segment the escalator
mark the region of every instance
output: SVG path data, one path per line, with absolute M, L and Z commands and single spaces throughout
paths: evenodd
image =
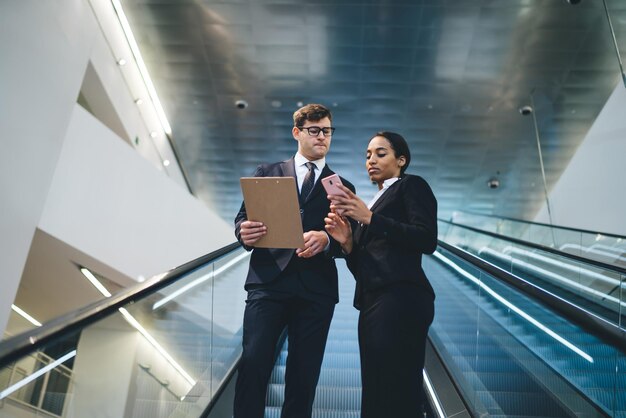
M 234 244 L 107 299 L 0 343 L 0 418 L 16 416 L 101 416 L 145 418 L 229 416 L 228 407 L 218 412 L 220 402 L 228 405 L 241 348 L 241 327 L 245 297 L 243 288 L 249 255 Z M 425 371 L 428 400 L 425 416 L 626 416 L 624 354 L 609 343 L 513 286 L 502 282 L 503 272 L 465 252 L 442 242 L 435 256 L 425 257 L 424 267 L 437 293 L 435 321 L 431 329 Z M 360 381 L 357 333 L 357 312 L 351 305 L 355 281 L 340 261 L 340 303 L 335 309 L 314 406 L 314 418 L 359 417 Z M 279 417 L 282 402 L 287 340 L 279 350 L 268 390 L 266 417 Z M 592 363 L 558 340 L 555 334 L 592 358 Z M 46 361 L 36 360 L 40 353 L 57 353 Z M 65 377 L 62 385 L 52 376 L 62 371 Z M 56 400 L 53 412 L 45 400 Z
M 455 211 L 451 217 L 450 222 L 459 225 L 471 227 L 484 231 L 555 249 L 565 253 L 611 265 L 617 267 L 626 268 L 626 237 L 610 233 L 559 226 L 507 217 L 468 211 Z

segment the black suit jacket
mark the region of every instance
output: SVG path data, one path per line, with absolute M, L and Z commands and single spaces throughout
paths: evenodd
M 329 250 L 307 259 L 296 257 L 294 249 L 274 249 L 243 247 L 252 252 L 250 265 L 246 281 L 246 290 L 251 285 L 262 285 L 266 288 L 271 289 L 273 283 L 286 271 L 297 274 L 306 290 L 338 301 L 337 269 L 333 258 L 342 254 L 339 244 L 329 236 L 330 240 L 330 246 Z M 305 202 L 300 202 L 300 208 L 304 232 L 311 231 L 325 231 L 324 224 L 324 219 L 330 211 L 330 203 L 321 184 L 320 179 L 335 173 L 326 165 L 323 169 L 311 192 Z M 255 172 L 254 177 L 296 177 L 294 158 L 279 163 L 260 165 Z M 243 244 L 240 233 L 241 222 L 248 220 L 244 203 L 235 219 L 235 233 L 238 240 Z M 342 178 L 343 184 L 354 191 L 354 186 Z
M 396 282 L 412 282 L 434 295 L 434 292 L 421 266 L 422 254 L 432 254 L 437 247 L 437 202 L 431 189 L 425 180 L 419 176 L 406 175 L 391 185 L 371 208 L 373 213 L 370 225 L 356 225 L 353 232 L 354 243 L 352 252 L 347 258 L 348 266 L 358 282 L 355 297 L 355 307 L 359 308 L 362 292 L 374 290 Z

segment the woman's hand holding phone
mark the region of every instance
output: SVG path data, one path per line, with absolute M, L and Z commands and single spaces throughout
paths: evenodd
M 329 196 L 338 195 L 338 196 L 347 197 L 343 190 L 342 190 L 337 186 L 342 185 L 341 180 L 337 174 L 332 175 L 321 179 L 321 181 L 323 186 Z M 337 212 L 340 216 L 342 212 L 338 210 Z M 330 198 L 332 204 L 336 203 Z

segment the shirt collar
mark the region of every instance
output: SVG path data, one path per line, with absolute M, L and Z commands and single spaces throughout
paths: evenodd
M 297 167 L 303 166 L 305 163 L 309 162 L 309 160 L 298 152 L 294 158 L 296 168 Z M 325 161 L 325 157 L 322 158 L 314 161 L 310 161 L 311 162 L 315 164 L 319 172 L 321 172 L 323 168 L 324 168 L 326 164 Z
M 382 190 L 384 190 L 388 188 L 396 182 L 397 181 L 401 179 L 398 177 L 393 177 L 395 178 L 390 178 L 384 181 Z

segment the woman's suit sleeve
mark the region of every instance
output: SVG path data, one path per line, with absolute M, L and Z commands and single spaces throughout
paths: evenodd
M 423 178 L 411 175 L 398 191 L 402 195 L 397 197 L 403 200 L 407 222 L 401 222 L 374 212 L 368 229 L 369 233 L 386 239 L 390 245 L 404 248 L 431 255 L 435 251 L 437 244 L 437 203 L 434 195 L 430 187 Z

